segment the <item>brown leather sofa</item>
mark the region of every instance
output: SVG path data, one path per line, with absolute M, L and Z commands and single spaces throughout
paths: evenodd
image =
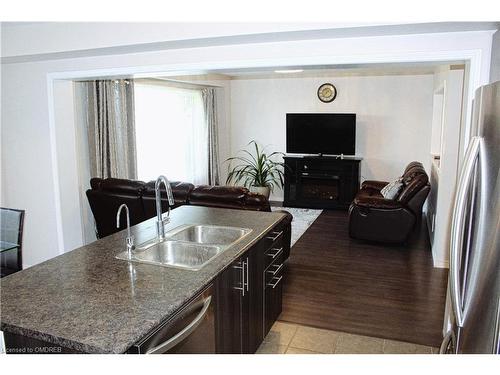
M 387 243 L 403 243 L 407 241 L 412 233 L 416 223 L 422 218 L 422 207 L 430 191 L 430 186 L 428 176 L 420 162 L 411 162 L 406 168 L 402 176 L 403 186 L 396 199 L 385 199 L 379 191 L 389 182 L 381 181 L 364 181 L 349 209 L 349 234 L 351 238 Z
M 91 188 L 86 192 L 89 203 L 95 219 L 97 236 L 101 238 L 121 230 L 116 228 L 116 213 L 120 205 L 124 203 L 129 207 L 131 225 L 135 225 L 156 215 L 155 196 L 155 182 L 153 181 L 147 183 L 140 181 L 110 178 L 105 179 L 97 178 L 92 178 L 90 182 Z M 189 205 L 263 211 L 271 211 L 268 199 L 262 195 L 249 192 L 245 187 L 193 185 L 189 183 L 181 182 L 171 182 L 171 186 L 175 204 L 173 208 L 183 205 Z M 166 192 L 162 187 L 161 196 L 163 213 L 168 207 Z

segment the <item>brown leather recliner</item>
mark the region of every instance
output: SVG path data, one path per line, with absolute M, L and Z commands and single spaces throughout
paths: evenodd
M 403 186 L 396 199 L 385 199 L 379 191 L 389 182 L 381 181 L 364 181 L 349 209 L 349 234 L 351 238 L 388 243 L 403 243 L 408 240 L 417 222 L 422 218 L 422 207 L 430 191 L 430 186 L 428 176 L 420 162 L 412 162 L 406 168 L 402 176 Z
M 154 180 L 147 183 L 140 181 L 110 178 L 105 179 L 97 178 L 92 178 L 90 182 L 91 188 L 86 193 L 96 224 L 96 228 L 98 239 L 122 230 L 116 228 L 116 213 L 120 205 L 124 203 L 129 207 L 131 225 L 135 225 L 156 215 Z M 183 205 L 192 205 L 262 211 L 271 211 L 268 199 L 262 195 L 253 193 L 244 187 L 222 186 L 207 186 L 203 185 L 195 186 L 189 183 L 181 182 L 170 182 L 174 198 L 174 208 Z M 162 188 L 161 195 L 162 206 L 164 213 L 168 206 L 166 192 Z

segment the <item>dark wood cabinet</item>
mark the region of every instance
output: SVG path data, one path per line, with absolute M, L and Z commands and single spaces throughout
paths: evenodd
M 286 167 L 285 169 L 284 206 L 295 207 L 320 208 L 347 209 L 354 198 L 359 189 L 360 179 L 360 166 L 361 158 L 342 158 L 323 156 L 319 157 L 291 156 L 284 157 Z
M 270 265 L 265 269 L 263 277 L 264 279 L 264 337 L 269 332 L 272 326 L 282 312 L 282 302 L 283 286 L 285 274 L 285 267 L 284 254 L 282 249 L 273 247 L 269 253 L 276 254 L 276 255 Z
M 220 275 L 218 279 L 218 331 L 219 353 L 254 353 L 260 345 L 263 339 L 263 291 L 262 266 L 259 252 L 260 246 L 258 244 L 248 251 Z
M 244 329 L 243 324 L 244 312 L 247 307 L 247 300 L 243 296 L 243 272 L 244 266 L 243 262 L 244 256 L 235 261 L 224 271 L 217 277 L 216 284 L 217 305 L 216 320 L 217 353 L 243 353 L 243 348 L 242 338 Z
M 245 318 L 248 320 L 246 333 L 248 338 L 243 340 L 243 353 L 253 353 L 257 350 L 264 338 L 263 331 L 263 298 L 262 294 L 263 286 L 263 281 L 261 276 L 263 271 L 261 257 L 261 252 L 258 245 L 252 249 L 246 262 L 247 268 L 245 275 L 247 279 L 247 287 L 248 314 Z
M 282 304 L 282 289 L 285 265 L 285 261 L 288 256 L 291 230 L 290 223 L 286 226 L 280 223 L 273 228 L 256 244 L 221 273 L 217 279 L 217 352 L 222 353 L 254 353 L 258 348 L 272 325 L 276 320 L 281 312 Z

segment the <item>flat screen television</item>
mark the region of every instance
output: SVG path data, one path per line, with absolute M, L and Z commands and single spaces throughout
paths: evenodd
M 286 152 L 291 153 L 308 154 L 355 155 L 356 118 L 356 114 L 348 113 L 288 113 L 286 116 Z

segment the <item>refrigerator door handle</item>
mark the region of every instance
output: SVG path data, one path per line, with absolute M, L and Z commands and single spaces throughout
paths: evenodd
M 464 159 L 464 164 L 460 174 L 455 197 L 454 210 L 452 220 L 450 246 L 450 284 L 452 305 L 457 327 L 462 327 L 464 319 L 464 311 L 463 302 L 460 289 L 460 281 L 461 251 L 463 244 L 464 221 L 465 217 L 464 213 L 468 187 L 472 179 L 476 159 L 479 155 L 481 141 L 481 137 L 475 137 L 472 138 Z
M 439 350 L 439 354 L 456 354 L 456 337 L 454 331 L 450 330 L 444 337 Z
M 495 354 L 500 354 L 500 298 L 498 299 L 497 308 L 497 312 L 495 326 L 495 333 L 493 343 L 494 345 L 492 353 Z

